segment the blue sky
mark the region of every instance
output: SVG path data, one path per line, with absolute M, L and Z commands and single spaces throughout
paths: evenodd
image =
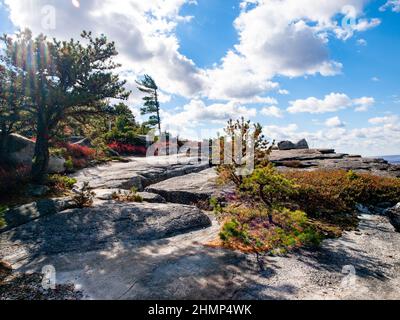
M 134 88 L 134 80 L 143 73 L 149 73 L 155 78 L 162 90 L 163 122 L 165 128 L 182 136 L 198 138 L 216 134 L 230 117 L 237 118 L 242 115 L 264 125 L 266 135 L 277 140 L 307 138 L 312 147 L 332 147 L 344 152 L 371 155 L 400 154 L 400 0 L 319 0 L 151 0 L 147 1 L 129 0 L 122 2 L 86 0 L 30 0 L 28 6 L 24 0 L 0 0 L 0 33 L 11 33 L 28 26 L 36 33 L 42 32 L 60 38 L 77 38 L 82 30 L 91 30 L 96 33 L 104 33 L 117 43 L 123 67 L 121 71 L 134 91 L 129 103 L 139 118 L 140 95 Z

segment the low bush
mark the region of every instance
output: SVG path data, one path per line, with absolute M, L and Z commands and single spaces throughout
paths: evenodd
M 224 210 L 225 214 L 225 220 L 220 234 L 220 238 L 224 246 L 235 249 L 239 249 L 245 252 L 256 253 L 283 253 L 289 250 L 306 245 L 318 245 L 324 237 L 319 233 L 318 229 L 313 226 L 304 212 L 298 210 L 294 211 L 284 208 L 273 210 L 274 223 L 271 224 L 269 220 L 269 212 L 264 209 L 241 207 L 229 207 Z
M 144 201 L 143 197 L 138 194 L 138 191 L 135 187 L 131 188 L 130 192 L 128 193 L 117 192 L 113 194 L 113 200 L 119 201 L 122 202 L 134 202 L 141 203 Z
M 20 165 L 15 167 L 13 166 L 8 166 L 2 165 L 0 168 L 0 193 L 5 194 L 10 194 L 21 190 L 21 185 L 25 185 L 29 182 L 30 176 L 31 167 L 26 165 Z
M 90 190 L 89 182 L 85 182 L 82 187 L 78 190 L 73 198 L 73 200 L 78 208 L 83 208 L 90 207 L 93 205 L 95 194 L 94 192 Z
M 65 144 L 65 147 L 69 156 L 76 159 L 94 159 L 96 155 L 96 150 L 88 147 L 74 144 Z
M 146 147 L 142 146 L 138 146 L 114 141 L 108 145 L 109 148 L 117 152 L 118 154 L 123 155 L 146 155 Z
M 61 175 L 50 175 L 48 184 L 56 189 L 56 190 L 61 191 L 65 191 L 72 190 L 72 189 L 77 182 L 77 180 L 76 179 Z
M 303 210 L 313 217 L 318 217 L 333 214 L 348 213 L 353 212 L 356 204 L 360 203 L 368 206 L 372 206 L 384 203 L 394 204 L 400 202 L 400 179 L 375 176 L 370 174 L 357 174 L 352 171 L 348 172 L 340 170 L 335 171 L 321 170 L 316 171 L 290 171 L 285 173 L 285 176 L 295 182 L 297 186 L 297 193 L 292 195 L 291 201 L 299 206 Z
M 8 207 L 1 205 L 0 206 L 0 228 L 2 228 L 6 226 L 6 221 L 4 219 L 4 214 L 8 209 Z

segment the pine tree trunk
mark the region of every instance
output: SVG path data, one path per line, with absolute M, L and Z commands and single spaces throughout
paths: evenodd
M 2 162 L 6 163 L 7 161 L 7 152 L 8 154 L 7 147 L 8 134 L 6 126 L 4 123 L 1 125 L 0 140 L 0 163 Z
M 46 177 L 48 169 L 49 161 L 49 129 L 46 123 L 39 114 L 37 133 L 37 138 L 35 148 L 35 152 L 33 161 L 32 166 L 32 180 L 36 183 L 43 183 Z
M 155 93 L 155 97 L 157 109 L 157 113 L 158 127 L 160 135 L 161 137 L 162 133 L 161 130 L 161 126 L 160 109 L 160 105 L 158 99 L 158 94 L 156 90 Z

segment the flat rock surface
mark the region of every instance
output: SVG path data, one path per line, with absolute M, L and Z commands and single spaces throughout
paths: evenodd
M 177 203 L 190 204 L 202 201 L 208 201 L 213 196 L 217 196 L 223 191 L 218 186 L 216 182 L 217 178 L 217 174 L 214 168 L 213 168 L 179 177 L 172 178 L 150 186 L 145 191 L 158 194 L 170 202 Z
M 360 230 L 356 232 L 346 232 L 342 238 L 325 241 L 320 249 L 313 251 L 305 250 L 283 257 L 270 257 L 266 259 L 266 271 L 262 273 L 257 269 L 253 256 L 204 246 L 218 235 L 219 227 L 216 222 L 209 228 L 156 241 L 126 243 L 122 241 L 115 242 L 112 247 L 84 253 L 74 252 L 43 256 L 23 265 L 19 271 L 31 271 L 40 270 L 44 265 L 53 264 L 57 271 L 57 279 L 59 283 L 73 283 L 88 299 L 400 299 L 400 234 L 396 233 L 386 217 L 367 215 L 361 216 Z
M 35 220 L 6 232 L 0 235 L 0 260 L 4 260 L 13 265 L 23 261 L 29 261 L 39 256 L 46 256 L 59 253 L 76 252 L 86 253 L 92 250 L 104 248 L 117 242 L 128 243 L 132 241 L 160 239 L 182 233 L 210 226 L 211 223 L 207 215 L 195 207 L 174 204 L 126 203 L 106 202 L 102 203 L 96 202 L 96 206 L 89 208 L 68 210 Z
M 400 177 L 400 165 L 392 165 L 383 159 L 365 158 L 359 156 L 340 153 L 335 153 L 334 150 L 324 149 L 310 149 L 308 150 L 273 150 L 270 158 L 272 162 L 282 169 L 288 168 L 293 169 L 327 169 L 332 170 L 337 169 L 348 170 L 352 170 L 356 172 L 369 172 L 376 175 L 391 177 Z
M 78 180 L 78 187 L 85 182 L 89 182 L 91 189 L 123 189 L 130 190 L 133 186 L 142 192 L 146 186 L 171 178 L 204 170 L 209 168 L 209 163 L 199 163 L 197 158 L 189 158 L 182 156 L 178 157 L 158 157 L 140 158 L 134 157 L 128 158 L 130 161 L 126 163 L 110 163 L 98 167 L 85 169 L 72 176 Z

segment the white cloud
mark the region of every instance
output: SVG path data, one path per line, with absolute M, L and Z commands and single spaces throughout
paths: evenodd
M 272 106 L 268 107 L 264 107 L 261 111 L 261 114 L 268 117 L 282 118 L 283 116 L 283 111 L 279 108 L 276 106 Z
M 288 90 L 284 89 L 280 89 L 278 92 L 279 94 L 284 95 L 289 95 L 290 93 Z
M 381 117 L 377 117 L 369 119 L 369 123 L 374 124 L 372 125 L 382 124 L 386 124 L 384 125 L 391 124 L 395 124 L 400 122 L 400 120 L 399 116 L 395 115 L 391 115 L 389 116 Z
M 337 116 L 335 117 L 333 117 L 326 120 L 325 125 L 328 127 L 334 128 L 338 128 L 345 127 L 345 123 Z
M 291 113 L 305 113 L 320 114 L 330 112 L 334 112 L 351 107 L 355 107 L 357 111 L 364 111 L 376 101 L 370 97 L 364 97 L 356 99 L 352 99 L 345 94 L 341 93 L 331 93 L 323 98 L 325 99 L 318 99 L 314 97 L 310 97 L 306 99 L 301 99 L 293 101 L 290 101 L 290 107 L 286 110 Z
M 388 154 L 398 154 L 400 149 L 400 124 L 394 120 L 396 115 L 390 121 L 389 119 L 378 121 L 380 123 L 372 123 L 376 126 L 353 129 L 347 129 L 343 127 L 335 127 L 315 132 L 304 131 L 300 130 L 298 125 L 294 124 L 287 126 L 264 126 L 264 133 L 269 139 L 279 141 L 286 140 L 297 141 L 301 139 L 306 138 L 311 148 L 333 148 L 340 152 L 346 152 L 352 154 L 361 154 L 365 156 L 376 156 Z
M 358 45 L 361 46 L 366 46 L 368 44 L 366 40 L 364 39 L 358 39 L 357 42 Z
M 375 99 L 371 97 L 361 97 L 363 98 L 354 99 L 353 102 L 355 107 L 355 111 L 358 112 L 362 112 L 366 111 L 372 106 L 375 104 Z
M 163 110 L 162 116 L 165 125 L 176 130 L 185 130 L 189 128 L 193 128 L 195 126 L 201 126 L 213 124 L 223 124 L 230 119 L 237 119 L 241 117 L 248 119 L 256 117 L 258 111 L 254 108 L 248 108 L 237 102 L 229 102 L 225 104 L 219 103 L 207 105 L 201 100 L 194 99 L 190 101 L 187 105 L 183 106 L 183 110 L 180 112 L 175 112 L 171 113 Z
M 380 7 L 380 11 L 385 11 L 390 8 L 393 12 L 400 12 L 400 0 L 388 0 L 384 5 Z
M 120 53 L 119 59 L 122 63 L 132 87 L 137 76 L 146 73 L 154 76 L 159 84 L 166 92 L 186 96 L 192 96 L 198 94 L 203 88 L 202 71 L 198 69 L 191 60 L 179 53 L 179 44 L 174 32 L 178 23 L 185 23 L 189 18 L 178 15 L 182 6 L 188 0 L 150 0 L 146 1 L 136 0 L 119 1 L 105 0 L 101 1 L 91 0 L 80 1 L 79 9 L 69 1 L 43 0 L 5 0 L 5 4 L 9 7 L 11 21 L 17 26 L 22 28 L 27 27 L 31 28 L 35 34 L 42 32 L 52 37 L 54 36 L 60 39 L 78 38 L 83 29 L 92 31 L 96 34 L 103 33 L 116 42 L 117 48 Z M 56 11 L 56 29 L 46 29 L 42 24 L 43 17 L 42 7 L 52 5 Z
M 361 32 L 376 26 L 380 23 L 380 19 L 358 19 L 363 13 L 363 8 L 368 0 L 322 0 L 318 1 L 308 0 L 244 0 L 241 4 L 241 13 L 234 23 L 239 35 L 239 42 L 225 55 L 220 64 L 206 71 L 208 84 L 207 96 L 216 99 L 229 99 L 241 97 L 258 96 L 263 92 L 272 89 L 278 85 L 270 82 L 275 76 L 280 75 L 291 77 L 320 74 L 324 76 L 332 76 L 341 73 L 342 64 L 330 58 L 328 47 L 329 38 L 334 35 L 339 38 L 348 38 L 355 32 Z M 344 7 L 350 7 L 355 23 L 351 24 L 350 35 L 347 25 L 342 25 L 339 17 L 345 14 Z

